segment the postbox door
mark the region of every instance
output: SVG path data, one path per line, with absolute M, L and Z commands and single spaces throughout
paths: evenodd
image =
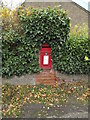
M 40 64 L 41 68 L 48 68 L 46 69 L 51 68 L 51 58 L 50 53 L 45 54 L 47 53 L 42 53 L 40 59 L 41 66 Z

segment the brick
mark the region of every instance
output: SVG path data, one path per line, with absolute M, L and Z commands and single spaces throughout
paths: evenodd
M 56 77 L 56 81 L 58 82 L 60 80 L 59 77 Z
M 55 72 L 54 70 L 43 70 L 42 72 L 36 75 L 36 84 L 42 84 L 40 83 L 47 85 L 55 85 L 56 83 L 55 79 L 56 81 Z

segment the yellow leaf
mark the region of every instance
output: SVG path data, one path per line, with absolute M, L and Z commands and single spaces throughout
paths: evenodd
M 90 88 L 87 88 L 87 91 L 90 91 Z
M 68 93 L 71 93 L 71 91 L 68 91 Z
M 83 97 L 87 97 L 87 94 L 83 94 Z
M 53 106 L 53 104 L 48 104 L 51 106 Z
M 88 61 L 90 59 L 86 56 L 85 55 L 85 60 Z

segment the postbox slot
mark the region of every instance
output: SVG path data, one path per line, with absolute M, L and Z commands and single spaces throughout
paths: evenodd
M 42 47 L 43 48 L 49 48 L 51 47 L 47 44 L 43 44 Z

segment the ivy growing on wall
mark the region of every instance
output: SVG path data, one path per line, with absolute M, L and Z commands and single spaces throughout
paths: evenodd
M 45 9 L 41 9 L 29 8 L 31 9 L 24 8 L 20 8 L 18 12 L 19 22 L 19 27 L 12 29 L 4 30 L 3 33 L 3 47 L 2 45 L 3 53 L 2 55 L 3 59 L 3 69 L 2 74 L 3 72 L 3 77 L 8 76 L 17 75 L 21 75 L 25 73 L 36 73 L 40 71 L 39 58 L 39 53 L 43 43 L 46 43 L 50 45 L 52 50 L 51 55 L 52 61 L 54 68 L 55 69 L 65 73 L 88 73 L 88 63 L 85 63 L 84 59 L 85 55 L 89 56 L 89 53 L 88 40 L 86 36 L 83 40 L 83 37 L 75 37 L 75 35 L 69 36 L 70 30 L 70 20 L 67 16 L 66 12 L 61 9 L 53 8 L 54 9 L 49 8 Z

